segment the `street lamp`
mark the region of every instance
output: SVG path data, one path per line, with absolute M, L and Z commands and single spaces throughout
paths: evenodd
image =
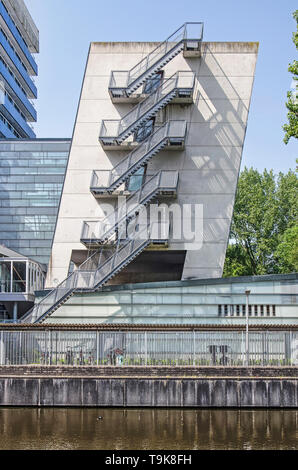
M 249 345 L 248 328 L 248 319 L 249 301 L 249 296 L 251 291 L 250 290 L 246 290 L 245 292 L 246 296 L 246 366 L 250 365 L 249 364 Z

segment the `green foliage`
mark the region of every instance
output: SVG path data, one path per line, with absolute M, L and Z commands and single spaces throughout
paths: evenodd
M 286 174 L 280 173 L 276 176 L 270 171 L 264 170 L 263 174 L 252 168 L 245 168 L 239 179 L 230 234 L 230 241 L 227 251 L 224 269 L 224 277 L 250 275 L 258 275 L 274 273 L 283 273 L 298 271 L 298 232 L 297 221 L 298 179 L 296 174 L 291 170 Z
M 278 246 L 276 251 L 276 255 L 280 268 L 283 272 L 287 272 L 291 271 L 294 266 L 294 270 L 298 271 L 298 224 L 288 228 L 284 233 Z
M 298 61 L 294 60 L 291 65 L 289 63 L 288 71 L 293 74 L 293 78 L 295 85 L 295 90 L 292 92 L 289 91 L 287 94 L 288 101 L 286 102 L 286 106 L 288 110 L 287 117 L 289 122 L 282 127 L 285 132 L 284 143 L 285 141 L 286 145 L 291 137 L 298 138 Z M 293 41 L 298 51 L 298 9 L 293 14 L 294 19 L 296 20 L 297 26 L 297 30 L 293 34 Z

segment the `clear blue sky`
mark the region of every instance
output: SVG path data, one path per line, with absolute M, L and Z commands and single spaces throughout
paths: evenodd
M 273 168 L 274 172 L 285 171 L 295 167 L 295 159 L 298 155 L 296 141 L 291 140 L 287 146 L 283 142 L 283 132 L 281 127 L 286 121 L 285 95 L 291 86 L 291 74 L 287 71 L 288 65 L 297 55 L 292 39 L 292 33 L 295 29 L 295 23 L 291 13 L 298 8 L 297 1 L 291 0 L 180 0 L 129 0 L 125 2 L 121 0 L 25 0 L 28 8 L 40 31 L 40 53 L 37 57 L 39 68 L 39 76 L 37 82 L 39 93 L 37 104 L 38 122 L 35 126 L 38 137 L 71 137 L 74 123 L 89 45 L 91 41 L 162 41 L 183 23 L 187 21 L 204 21 L 204 41 L 259 41 L 260 45 L 253 93 L 243 156 L 242 166 L 253 166 L 260 170 Z

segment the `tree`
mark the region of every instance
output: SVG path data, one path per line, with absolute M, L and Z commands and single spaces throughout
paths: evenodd
M 295 173 L 291 170 L 286 174 L 280 173 L 276 176 L 270 171 L 264 170 L 263 174 L 252 168 L 245 168 L 239 179 L 230 234 L 230 241 L 227 251 L 223 277 L 231 276 L 254 275 L 277 273 L 284 273 L 298 270 L 298 262 L 297 231 L 297 211 L 298 179 Z
M 288 118 L 288 124 L 283 125 L 283 129 L 285 132 L 284 143 L 285 141 L 286 145 L 291 137 L 298 138 L 298 61 L 294 60 L 291 65 L 289 63 L 288 71 L 293 74 L 294 91 L 290 92 L 290 90 L 287 94 L 288 101 L 286 102 L 286 106 L 288 110 L 287 116 Z M 293 14 L 294 19 L 296 20 L 297 26 L 297 30 L 293 34 L 293 41 L 298 51 L 298 9 Z

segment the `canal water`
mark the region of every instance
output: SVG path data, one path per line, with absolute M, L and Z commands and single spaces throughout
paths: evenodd
M 215 450 L 263 449 L 298 450 L 298 410 L 269 410 L 199 409 L 138 409 L 76 408 L 0 408 L 0 450 L 35 450 L 39 449 L 50 450 L 157 450 L 200 450 L 204 449 Z

